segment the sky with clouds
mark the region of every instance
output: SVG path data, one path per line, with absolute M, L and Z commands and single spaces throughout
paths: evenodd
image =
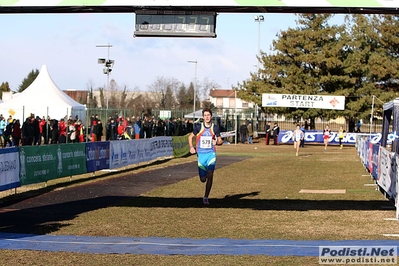
M 173 78 L 188 85 L 195 78 L 195 64 L 189 63 L 190 60 L 197 60 L 197 78 L 200 82 L 205 78 L 218 84 L 224 89 L 250 78 L 250 72 L 255 72 L 257 63 L 258 41 L 262 51 L 269 52 L 272 42 L 278 32 L 296 26 L 296 16 L 292 14 L 263 14 L 266 20 L 260 23 L 260 36 L 258 40 L 259 23 L 254 21 L 254 14 L 218 14 L 216 26 L 217 38 L 175 38 L 133 37 L 135 22 L 135 15 L 131 13 L 119 14 L 0 14 L 1 31 L 0 74 L 0 82 L 8 82 L 13 91 L 17 91 L 19 86 L 30 71 L 46 65 L 50 75 L 57 86 L 62 90 L 87 90 L 90 83 L 95 89 L 106 84 L 108 76 L 103 74 L 103 66 L 97 63 L 97 58 L 107 58 L 108 49 L 95 46 L 111 44 L 109 58 L 116 61 L 110 76 L 121 87 L 125 86 L 131 91 L 136 90 L 145 91 L 158 77 Z

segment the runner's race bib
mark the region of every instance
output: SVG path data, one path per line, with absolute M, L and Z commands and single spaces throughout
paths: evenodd
M 213 148 L 212 147 L 212 136 L 201 136 L 200 141 L 200 148 L 207 149 Z

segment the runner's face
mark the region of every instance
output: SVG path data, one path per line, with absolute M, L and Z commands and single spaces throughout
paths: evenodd
M 212 117 L 210 113 L 208 112 L 204 112 L 203 117 L 203 118 L 206 123 L 210 123 Z

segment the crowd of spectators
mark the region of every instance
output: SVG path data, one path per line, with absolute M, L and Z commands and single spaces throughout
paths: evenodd
M 133 116 L 126 118 L 118 113 L 115 113 L 115 115 L 108 118 L 105 128 L 105 140 L 113 140 L 134 139 L 151 138 L 157 136 L 181 136 L 185 135 L 193 130 L 193 123 L 187 119 L 183 120 L 179 118 L 172 118 L 162 119 L 147 115 L 142 118 Z M 99 133 L 102 138 L 103 127 L 100 119 L 98 119 L 98 115 L 92 115 L 90 119 L 90 132 L 91 140 L 101 140 L 99 139 Z
M 6 119 L 3 115 L 0 115 L 0 144 L 2 147 L 43 145 L 46 144 L 71 143 L 79 143 L 89 141 L 119 140 L 132 139 L 151 138 L 157 136 L 181 136 L 185 135 L 193 130 L 193 123 L 187 119 L 183 120 L 179 118 L 158 119 L 153 116 L 135 117 L 123 117 L 118 112 L 113 116 L 109 117 L 104 126 L 97 114 L 91 115 L 90 122 L 88 130 L 79 118 L 70 116 L 68 119 L 62 118 L 60 120 L 36 116 L 34 114 L 30 114 L 21 125 L 19 119 L 13 119 L 11 115 Z

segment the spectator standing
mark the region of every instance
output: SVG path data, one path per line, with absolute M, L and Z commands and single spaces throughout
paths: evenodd
M 94 120 L 93 123 L 91 130 L 92 134 L 91 132 L 91 140 L 92 142 L 96 142 L 97 140 L 97 120 Z
M 99 118 L 97 121 L 96 137 L 96 141 L 102 141 L 103 131 L 103 127 L 102 122 Z
M 41 128 L 42 129 L 42 133 L 44 144 L 49 144 L 50 136 L 51 128 L 50 130 L 50 125 L 51 121 L 49 120 L 42 119 L 42 121 L 46 121 L 45 122 Z
M 13 147 L 11 139 L 13 126 L 13 122 L 11 121 L 10 120 L 8 124 L 7 124 L 5 129 L 3 133 L 3 137 L 4 141 L 3 144 L 3 148 L 7 147 L 7 143 L 8 145 L 8 147 Z
M 140 118 L 137 118 L 136 122 L 134 124 L 135 139 L 140 139 L 141 123 Z
M 67 129 L 66 122 L 65 124 L 64 118 L 61 118 L 60 122 L 58 124 L 58 131 L 59 135 L 58 139 L 58 143 L 66 143 L 66 139 Z
M 68 142 L 71 143 L 75 143 L 76 141 L 76 130 L 73 120 L 69 119 L 68 122 L 68 129 L 67 127 L 68 133 Z
M 343 146 L 342 142 L 346 132 L 343 128 L 343 126 L 340 126 L 339 133 L 338 131 L 339 142 L 340 148 L 341 150 Z
M 247 126 L 248 132 L 248 144 L 253 144 L 253 126 L 251 122 L 249 122 Z
M 16 119 L 13 125 L 13 133 L 12 131 L 13 142 L 14 146 L 18 146 L 20 145 L 21 135 L 22 135 L 20 121 L 17 119 Z
M 270 139 L 272 134 L 271 134 L 272 132 L 271 123 L 269 122 L 268 121 L 265 127 L 265 135 L 266 139 L 265 142 L 266 140 L 265 144 L 268 145 L 269 145 Z
M 3 134 L 5 130 L 6 126 L 6 122 L 4 117 L 3 116 L 2 114 L 0 117 L 0 143 L 2 147 L 3 145 Z
M 110 140 L 116 140 L 117 138 L 117 124 L 115 119 L 111 119 L 110 124 Z
M 52 119 L 50 123 L 50 130 L 51 144 L 57 144 L 59 139 L 59 129 L 58 120 L 54 119 Z
M 240 127 L 239 132 L 240 130 L 240 140 L 242 144 L 244 144 L 246 140 L 248 132 L 248 130 L 245 120 Z
M 28 116 L 22 126 L 22 144 L 23 146 L 30 145 L 32 144 L 31 127 L 30 125 L 31 121 L 29 117 Z
M 279 125 L 278 127 L 278 123 L 274 123 L 274 126 L 272 130 L 273 130 L 273 137 L 274 145 L 278 145 L 278 137 L 280 130 Z
M 39 116 L 34 117 L 34 114 L 32 114 L 31 123 L 32 130 L 33 136 L 33 145 L 39 145 L 41 144 L 40 129 L 40 122 L 41 120 Z
M 302 147 L 304 147 L 305 137 L 305 126 L 302 124 L 300 128 L 300 129 L 303 133 L 303 137 L 300 142 L 300 147 L 304 148 Z

